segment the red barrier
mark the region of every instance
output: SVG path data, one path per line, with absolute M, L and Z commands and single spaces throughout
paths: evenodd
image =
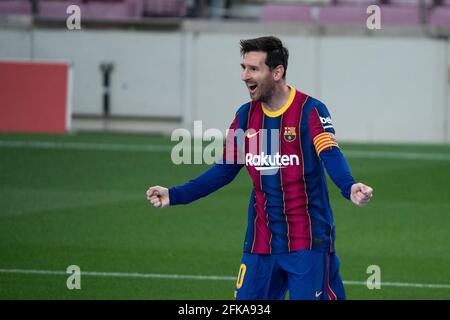
M 0 131 L 17 132 L 36 132 L 63 133 L 69 129 L 70 115 L 68 94 L 69 96 L 69 64 L 63 63 L 0 61 Z

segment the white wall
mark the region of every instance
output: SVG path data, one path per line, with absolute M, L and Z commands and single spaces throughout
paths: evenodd
M 224 131 L 229 125 L 237 108 L 249 100 L 248 93 L 240 78 L 239 40 L 267 34 L 267 29 L 254 26 L 253 31 L 241 32 L 250 29 L 226 30 L 205 27 L 201 30 L 165 31 L 86 30 L 76 31 L 37 29 L 33 31 L 13 30 L 0 30 L 0 59 L 9 58 L 62 59 L 74 61 L 74 112 L 80 114 L 102 114 L 102 81 L 99 65 L 105 61 L 115 62 L 115 69 L 112 76 L 111 111 L 113 115 L 128 115 L 143 117 L 182 118 L 178 126 L 191 127 L 194 120 L 203 120 L 203 130 L 214 127 Z M 448 76 L 450 61 L 450 42 L 424 37 L 323 36 L 316 33 L 291 31 L 274 33 L 283 39 L 291 54 L 287 74 L 288 83 L 300 90 L 322 100 L 328 107 L 333 117 L 338 137 L 342 141 L 381 142 L 450 142 L 450 94 Z
M 342 140 L 375 141 L 387 142 L 392 140 L 404 142 L 444 142 L 446 135 L 445 130 L 447 71 L 447 42 L 425 39 L 367 38 L 347 38 L 321 38 L 321 49 L 319 53 L 320 65 L 320 97 L 328 104 L 333 116 L 338 135 Z
M 32 54 L 31 37 L 31 32 L 24 30 L 0 30 L 0 59 L 30 59 Z
M 181 82 L 180 73 L 182 52 L 180 48 L 182 35 L 178 32 L 161 32 L 99 31 L 93 31 L 73 32 L 61 30 L 36 30 L 34 34 L 34 59 L 68 59 L 74 62 L 74 112 L 86 114 L 100 114 L 102 110 L 102 74 L 99 67 L 102 62 L 113 62 L 115 66 L 111 78 L 111 114 L 116 115 L 147 116 L 180 117 L 182 112 L 181 101 Z
M 328 107 L 333 117 L 339 140 L 347 141 L 374 142 L 416 142 L 421 143 L 450 141 L 448 130 L 449 114 L 447 69 L 448 57 L 448 42 L 421 38 L 318 37 L 283 35 L 283 39 L 290 51 L 290 59 L 287 75 L 288 82 L 300 90 L 322 100 Z M 199 35 L 193 45 L 196 51 L 195 56 L 194 115 L 196 119 L 203 119 L 204 126 L 222 129 L 229 125 L 237 107 L 248 100 L 248 93 L 240 80 L 239 55 L 239 39 L 257 36 L 260 34 L 227 34 L 219 36 L 215 33 L 204 33 Z

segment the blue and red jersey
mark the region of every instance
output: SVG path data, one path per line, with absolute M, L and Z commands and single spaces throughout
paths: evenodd
M 350 188 L 355 182 L 335 138 L 335 133 L 329 112 L 323 103 L 291 87 L 290 97 L 284 106 L 274 113 L 268 110 L 263 103 L 256 101 L 249 102 L 240 107 L 230 127 L 225 145 L 222 162 L 217 163 L 200 176 L 184 184 L 169 189 L 170 205 L 189 203 L 216 190 L 232 181 L 242 167 L 245 166 L 253 182 L 253 188 L 248 209 L 248 225 L 244 243 L 244 252 L 263 254 L 291 252 L 304 249 L 334 253 L 335 230 L 326 181 L 325 169 L 346 198 L 350 198 Z

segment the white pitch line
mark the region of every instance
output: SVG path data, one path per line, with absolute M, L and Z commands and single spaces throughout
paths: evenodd
M 41 149 L 66 149 L 83 150 L 106 151 L 125 151 L 148 152 L 168 152 L 172 150 L 172 146 L 165 145 L 139 144 L 125 144 L 103 143 L 66 142 L 38 141 L 16 141 L 0 140 L 0 147 L 30 148 Z M 450 154 L 442 153 L 429 153 L 407 152 L 383 151 L 344 150 L 344 154 L 348 158 L 387 159 L 412 160 L 423 160 L 446 161 L 450 161 Z
M 149 152 L 166 152 L 171 150 L 173 148 L 171 146 L 163 145 L 157 145 L 147 144 L 143 145 L 135 144 L 123 144 L 101 143 L 66 142 L 37 141 L 10 141 L 0 140 L 0 147 L 30 148 L 41 149 L 66 149 L 83 150 L 106 151 L 126 151 Z
M 204 275 L 193 275 L 171 274 L 145 273 L 134 273 L 112 272 L 97 272 L 81 271 L 81 276 L 108 277 L 140 278 L 168 279 L 173 280 L 197 280 L 220 281 L 235 281 L 237 277 L 227 276 L 218 276 L 212 275 L 208 276 Z M 450 289 L 450 284 L 429 284 L 413 283 L 391 282 L 381 282 L 381 286 L 402 287 L 428 288 L 439 289 Z M 0 273 L 32 274 L 51 275 L 66 275 L 70 274 L 63 271 L 40 270 L 32 269 L 0 269 Z M 347 285 L 357 285 L 366 286 L 366 282 L 362 281 L 354 281 L 348 280 L 343 282 Z
M 402 287 L 408 287 L 425 288 L 446 289 L 450 289 L 450 285 L 448 284 L 429 284 L 411 283 L 391 282 L 385 282 L 381 281 L 381 286 Z M 362 281 L 344 281 L 343 280 L 344 284 L 351 285 L 366 285 L 366 282 Z
M 405 152 L 383 151 L 369 151 L 347 150 L 343 150 L 345 156 L 349 158 L 365 158 L 388 159 L 393 159 L 416 160 L 435 160 L 450 161 L 450 154 L 430 153 Z
M 115 277 L 138 278 L 146 278 L 169 279 L 194 280 L 204 280 L 223 281 L 227 281 L 236 280 L 236 277 L 220 276 L 191 275 L 169 274 L 162 274 L 152 273 L 148 274 L 140 273 L 134 273 L 112 272 L 97 272 L 81 271 L 81 275 L 101 277 Z M 42 270 L 28 269 L 0 269 L 0 273 L 12 273 L 31 274 L 54 275 L 67 275 L 68 273 L 61 271 Z

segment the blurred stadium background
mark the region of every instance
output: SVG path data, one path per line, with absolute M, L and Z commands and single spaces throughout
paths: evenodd
M 232 185 L 197 203 L 158 211 L 148 206 L 144 193 L 151 184 L 172 185 L 181 183 L 203 171 L 206 165 L 174 165 L 171 161 L 171 132 L 178 127 L 192 130 L 194 120 L 203 120 L 203 130 L 215 128 L 225 131 L 237 108 L 249 98 L 240 78 L 239 39 L 272 34 L 283 39 L 291 53 L 287 75 L 288 83 L 326 103 L 334 119 L 336 131 L 355 177 L 374 187 L 376 196 L 370 207 L 359 209 L 346 202 L 331 183 L 330 190 L 337 228 L 337 248 L 349 299 L 450 299 L 450 44 L 450 0 L 292 0 L 274 1 L 252 0 L 0 0 L 0 299 L 231 299 L 242 250 L 250 181 L 243 171 Z M 81 290 L 67 290 L 67 266 L 78 265 L 82 271 Z M 381 266 L 381 289 L 369 290 L 365 284 L 368 265 Z M 374 4 L 381 8 L 381 30 L 367 29 L 367 6 Z M 81 30 L 67 29 L 67 8 L 75 3 L 81 10 Z

